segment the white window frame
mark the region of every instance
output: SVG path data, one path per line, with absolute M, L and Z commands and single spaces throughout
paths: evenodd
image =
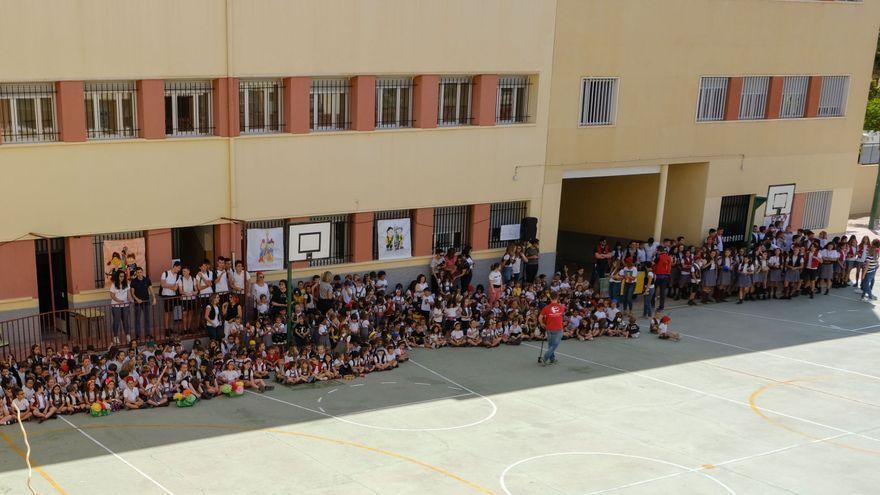
M 170 80 L 165 82 L 165 97 L 171 97 L 172 109 L 172 130 L 171 134 L 166 133 L 167 136 L 199 136 L 210 135 L 214 127 L 213 114 L 213 90 L 211 81 Z M 177 96 L 193 96 L 193 131 L 179 131 L 178 108 Z M 202 96 L 207 96 L 207 127 L 202 129 L 199 123 L 201 118 L 198 102 L 198 98 Z M 202 87 L 198 87 L 198 85 L 206 85 Z
M 584 77 L 581 81 L 581 95 L 579 125 L 581 127 L 612 126 L 616 124 L 619 81 L 619 77 Z M 605 88 L 601 96 L 600 101 L 594 101 L 588 98 L 589 94 L 588 90 L 595 84 L 610 84 L 610 88 Z M 597 112 L 609 118 L 600 120 L 590 119 L 591 112 Z
M 783 83 L 782 94 L 780 103 L 779 118 L 784 119 L 804 118 L 806 114 L 806 102 L 810 76 L 800 75 L 783 76 Z
M 341 78 L 335 78 L 333 79 L 314 79 L 310 89 L 311 110 L 310 117 L 310 132 L 329 132 L 346 130 L 349 122 L 350 101 L 349 80 Z M 324 98 L 317 98 L 316 95 L 320 95 L 329 96 L 333 108 L 339 108 L 344 106 L 340 104 L 340 95 L 345 95 L 345 101 L 343 114 L 344 122 L 338 122 L 338 116 L 339 112 L 331 112 L 331 123 L 329 127 L 323 125 L 319 125 L 319 111 L 318 113 L 319 102 Z M 320 83 L 315 86 L 315 82 Z M 322 82 L 326 84 L 319 84 Z
M 244 134 L 255 134 L 278 133 L 282 132 L 284 124 L 283 119 L 283 82 L 279 79 L 260 79 L 256 80 L 244 80 L 240 81 L 239 93 L 243 90 L 245 91 L 245 96 L 242 104 L 239 94 L 239 101 L 243 106 L 243 119 L 240 123 L 240 132 Z M 250 101 L 249 92 L 252 90 L 263 90 L 262 102 L 263 110 L 263 118 L 262 127 L 252 127 L 250 120 Z M 271 90 L 277 93 L 276 103 L 277 107 L 277 129 L 272 129 L 272 124 L 270 120 L 271 109 L 272 105 L 270 96 Z
M 748 76 L 743 78 L 743 82 L 742 91 L 740 97 L 740 106 L 738 120 L 761 120 L 766 118 L 767 100 L 768 100 L 770 76 Z
M 702 76 L 700 79 L 696 112 L 696 122 L 715 122 L 724 120 L 725 114 L 727 93 L 729 85 L 729 76 Z
M 498 86 L 496 92 L 496 124 L 518 124 L 527 123 L 528 118 L 529 98 L 529 77 L 525 75 L 507 75 L 498 77 Z M 502 89 L 512 89 L 511 102 L 512 107 L 511 118 L 507 119 L 501 119 L 501 111 Z M 520 92 L 524 92 L 523 103 L 523 108 L 517 108 L 516 104 Z
M 471 117 L 472 94 L 473 78 L 469 76 L 449 76 L 440 78 L 439 87 L 438 110 L 438 126 L 451 127 L 469 125 Z M 444 86 L 455 85 L 455 115 L 454 120 L 446 121 L 444 117 L 445 97 Z
M 115 139 L 129 139 L 138 137 L 137 96 L 136 86 L 134 82 L 116 82 L 104 83 L 85 83 L 86 94 L 84 98 L 84 102 L 91 96 L 92 108 L 85 111 L 92 113 L 94 128 L 87 130 L 87 134 L 93 134 L 87 139 L 92 140 Z M 116 133 L 112 134 L 103 129 L 100 118 L 101 98 L 111 94 L 116 107 Z M 126 95 L 130 95 L 132 120 L 130 129 L 125 127 L 124 116 L 124 100 Z M 128 88 L 107 90 L 101 89 L 89 90 L 91 84 L 99 88 L 101 84 L 110 84 L 116 86 L 129 86 Z
M 58 141 L 57 112 L 55 93 L 51 83 L 30 83 L 28 84 L 18 84 L 0 85 L 4 89 L 0 93 L 0 100 L 9 100 L 9 133 L 3 133 L 3 143 L 18 143 L 52 141 Z M 21 126 L 18 113 L 18 100 L 33 100 L 35 120 L 35 130 L 31 135 L 21 133 Z M 51 102 L 51 128 L 46 130 L 43 126 L 43 112 L 41 100 L 45 98 L 49 98 Z
M 823 76 L 820 93 L 820 98 L 817 117 L 844 117 L 846 112 L 846 107 L 848 96 L 850 76 L 846 75 L 837 75 L 833 76 Z
M 412 127 L 413 103 L 413 90 L 412 78 L 408 77 L 400 77 L 392 78 L 378 78 L 376 82 L 375 127 L 381 129 L 407 128 Z M 385 91 L 393 91 L 393 97 L 395 101 L 394 116 L 390 122 L 383 121 L 383 100 Z M 402 95 L 408 92 L 408 105 L 405 110 L 406 116 L 401 108 Z

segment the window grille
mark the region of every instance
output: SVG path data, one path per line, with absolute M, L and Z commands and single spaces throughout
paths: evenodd
M 527 202 L 523 201 L 514 202 L 494 203 L 490 205 L 489 232 L 489 248 L 502 248 L 507 246 L 511 241 L 507 240 L 501 241 L 501 225 L 521 224 L 522 219 L 527 215 Z
M 283 92 L 283 81 L 275 79 L 266 80 L 242 80 L 239 84 L 239 125 L 241 133 L 266 133 L 281 132 L 284 126 L 282 106 Z
M 412 127 L 412 78 L 385 78 L 376 80 L 376 120 L 375 124 L 377 129 Z
M 786 76 L 783 80 L 783 86 L 779 118 L 803 118 L 805 115 L 805 106 L 807 90 L 809 82 L 809 76 Z
M 459 249 L 467 245 L 469 241 L 470 206 L 452 206 L 434 208 L 433 245 L 434 249 L 447 249 L 451 247 Z
M 701 77 L 697 109 L 697 121 L 719 121 L 724 119 L 728 81 L 728 77 Z
M 326 266 L 347 263 L 351 261 L 351 255 L 349 243 L 350 220 L 349 215 L 345 214 L 340 215 L 316 216 L 310 218 L 309 222 L 330 222 L 330 254 L 328 258 L 322 259 L 314 259 L 309 262 L 309 267 Z
M 849 76 L 824 76 L 822 79 L 822 85 L 818 112 L 818 116 L 823 117 L 839 117 L 844 115 L 848 89 Z
M 165 81 L 165 128 L 167 136 L 187 136 L 210 135 L 214 133 L 213 118 L 213 86 L 211 81 L 178 81 Z
M 739 119 L 744 120 L 756 120 L 765 118 L 769 83 L 770 78 L 765 76 L 757 77 L 745 77 L 743 81 L 743 86 L 740 101 Z
M 144 236 L 144 231 L 130 231 L 124 232 L 95 235 L 93 239 L 93 248 L 95 267 L 94 275 L 95 279 L 95 288 L 101 288 L 105 287 L 105 274 L 113 270 L 106 263 L 110 261 L 104 259 L 103 246 L 104 240 L 122 240 L 139 238 Z M 126 261 L 123 257 L 123 263 Z
M 310 94 L 310 130 L 315 131 L 324 131 L 345 130 L 350 127 L 349 116 L 349 81 L 345 79 L 312 79 Z
M 615 120 L 618 88 L 618 78 L 584 78 L 582 82 L 582 90 L 580 122 L 581 126 L 613 125 Z
M 136 110 L 136 87 L 133 81 L 125 82 L 87 82 L 84 87 L 87 134 L 88 139 L 107 139 L 130 138 L 138 137 Z
M 439 88 L 438 117 L 438 125 L 443 126 L 459 126 L 471 124 L 472 77 L 463 76 L 461 77 L 444 77 L 440 79 Z
M 58 131 L 56 119 L 56 104 L 55 89 L 53 83 L 16 84 L 0 84 L 0 142 L 9 143 L 41 142 L 58 140 Z
M 806 198 L 802 228 L 812 230 L 827 228 L 830 215 L 830 209 L 833 195 L 833 191 L 817 191 L 807 193 Z
M 528 121 L 528 94 L 529 80 L 527 76 L 503 76 L 498 79 L 496 110 L 496 123 L 503 124 L 524 123 Z

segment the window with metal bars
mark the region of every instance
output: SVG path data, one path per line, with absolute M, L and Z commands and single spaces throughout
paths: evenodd
M 849 76 L 823 76 L 818 113 L 819 117 L 839 117 L 844 116 L 848 90 Z
M 503 225 L 520 224 L 522 220 L 527 214 L 527 201 L 517 201 L 515 202 L 493 203 L 490 207 L 489 230 L 489 248 L 502 248 L 507 246 L 512 240 L 501 240 L 501 228 Z
M 592 126 L 613 125 L 615 122 L 618 87 L 618 78 L 599 78 L 589 77 L 582 80 L 582 101 L 580 116 L 580 126 Z
M 743 81 L 743 85 L 740 102 L 739 120 L 756 120 L 765 118 L 769 83 L 770 78 L 766 76 L 758 76 L 754 77 L 745 77 Z
M 86 82 L 84 88 L 87 134 L 88 139 L 106 139 L 133 138 L 138 136 L 136 109 L 136 87 L 134 81 L 126 81 L 122 82 Z
M 315 131 L 328 131 L 345 130 L 350 127 L 349 116 L 349 81 L 345 79 L 312 79 L 310 93 L 310 130 Z
M 374 213 L 373 230 L 373 253 L 372 258 L 377 260 L 379 255 L 378 232 L 378 221 L 383 220 L 391 220 L 405 218 L 412 218 L 411 214 L 411 210 L 389 210 L 385 211 L 379 211 Z M 414 230 L 411 225 L 411 232 Z
M 434 209 L 433 242 L 433 246 L 435 250 L 453 248 L 460 249 L 467 245 L 469 241 L 470 206 L 461 206 L 439 207 Z
M 501 76 L 498 81 L 496 108 L 496 123 L 503 124 L 524 123 L 528 121 L 528 98 L 529 78 L 526 76 Z
M 376 120 L 375 124 L 377 129 L 398 128 L 412 127 L 412 78 L 405 77 L 403 78 L 381 78 L 376 81 Z
M 816 230 L 826 228 L 829 222 L 833 191 L 828 190 L 826 191 L 816 191 L 807 193 L 804 210 L 804 216 L 802 226 L 803 229 Z
M 783 80 L 783 86 L 779 118 L 803 118 L 805 115 L 805 107 L 807 90 L 809 82 L 809 76 L 785 76 Z
M 17 84 L 0 84 L 0 142 L 7 143 L 16 143 L 58 141 L 58 131 L 56 117 L 56 108 L 55 89 L 53 83 L 45 83 Z
M 213 86 L 211 81 L 196 81 L 174 80 L 165 82 L 165 128 L 167 136 L 188 136 L 209 135 L 213 134 Z
M 728 77 L 702 77 L 700 81 L 700 85 L 697 108 L 697 121 L 719 121 L 724 119 L 724 115 L 728 82 Z
M 310 218 L 309 222 L 330 222 L 330 253 L 328 258 L 310 260 L 309 267 L 326 266 L 347 263 L 351 261 L 351 255 L 349 243 L 350 219 L 349 214 L 340 214 L 342 215 L 316 216 Z
M 239 84 L 239 124 L 241 133 L 265 133 L 282 132 L 284 123 L 282 107 L 283 83 L 281 79 L 263 79 L 261 80 L 242 80 Z
M 101 288 L 105 287 L 105 273 L 110 271 L 104 258 L 103 247 L 104 240 L 121 240 L 138 238 L 144 236 L 144 231 L 130 231 L 124 232 L 95 235 L 93 239 L 93 247 L 95 267 L 94 273 L 95 281 L 95 288 Z
M 468 76 L 457 76 L 455 77 L 444 77 L 440 79 L 439 86 L 438 119 L 438 125 L 443 126 L 456 126 L 469 125 L 471 121 L 471 116 L 472 78 Z

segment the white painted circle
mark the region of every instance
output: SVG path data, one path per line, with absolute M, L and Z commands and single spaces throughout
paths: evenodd
M 492 419 L 497 413 L 497 405 L 489 398 L 464 387 L 456 385 L 453 389 L 463 393 L 444 398 L 457 398 L 471 395 L 489 404 L 491 411 L 481 419 L 464 424 L 442 427 L 421 427 L 413 428 L 391 427 L 364 423 L 342 416 L 333 415 L 324 408 L 328 402 L 337 396 L 329 393 L 321 397 L 321 413 L 338 421 L 349 424 L 366 428 L 388 431 L 415 432 L 446 431 L 467 428 L 479 425 Z M 365 384 L 360 387 L 390 387 L 399 385 L 398 381 L 391 384 Z M 403 407 L 425 403 L 426 401 L 390 405 L 391 408 Z M 452 391 L 453 387 L 442 384 L 432 386 L 441 388 L 445 391 Z M 349 414 L 357 414 L 370 411 L 353 411 Z M 330 392 L 336 392 L 348 387 L 341 387 Z M 444 400 L 443 396 L 430 402 Z M 413 383 L 413 386 L 423 386 L 428 384 L 418 384 Z
M 690 473 L 695 473 L 713 482 L 723 489 L 730 495 L 736 495 L 735 491 L 721 481 L 700 469 L 696 469 L 660 459 L 642 456 L 618 453 L 584 451 L 586 452 L 564 452 L 544 454 L 520 460 L 508 466 L 501 474 L 499 480 L 501 487 L 506 495 L 515 495 L 508 487 L 506 481 L 509 472 L 521 465 L 545 458 L 563 456 L 605 456 L 626 458 L 657 463 L 681 469 L 683 471 L 651 479 L 633 482 L 610 488 L 588 493 L 587 495 L 597 495 L 603 493 L 615 492 L 619 490 Z

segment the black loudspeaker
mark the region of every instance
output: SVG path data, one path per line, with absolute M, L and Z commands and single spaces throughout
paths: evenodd
M 522 219 L 521 224 L 520 239 L 530 241 L 537 238 L 537 223 L 538 219 L 535 217 L 526 217 Z

